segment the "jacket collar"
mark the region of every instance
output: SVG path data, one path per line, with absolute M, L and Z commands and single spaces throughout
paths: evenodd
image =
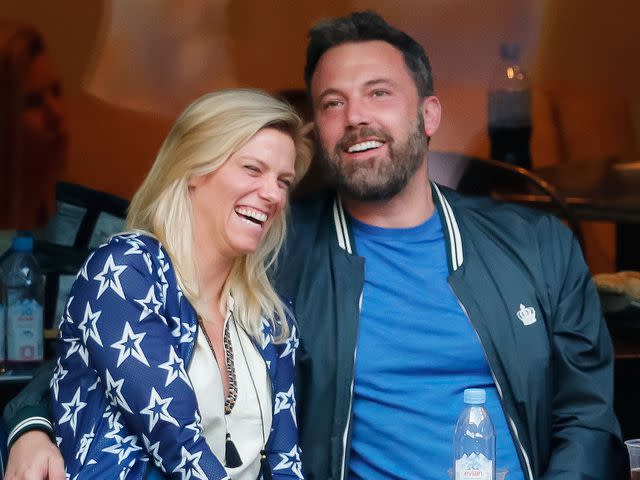
M 445 239 L 449 268 L 450 272 L 456 271 L 462 264 L 464 259 L 461 236 L 457 221 L 449 202 L 436 183 L 431 182 L 432 190 L 432 195 L 442 222 L 445 233 Z M 347 214 L 346 214 L 339 194 L 334 198 L 333 209 L 333 217 L 337 239 L 339 247 L 350 254 L 354 254 L 351 229 Z

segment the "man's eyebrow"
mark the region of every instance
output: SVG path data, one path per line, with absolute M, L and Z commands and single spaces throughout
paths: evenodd
M 342 92 L 339 89 L 335 88 L 328 88 L 323 91 L 318 97 L 317 101 L 319 102 L 323 100 L 326 97 L 330 95 L 341 95 Z
M 385 78 L 376 78 L 365 82 L 364 86 L 367 87 L 371 87 L 379 85 L 387 85 L 392 86 L 396 83 L 389 79 Z
M 370 88 L 375 86 L 384 85 L 394 86 L 396 84 L 391 79 L 380 77 L 381 78 L 376 78 L 366 81 L 363 85 L 364 88 Z M 320 102 L 326 97 L 330 95 L 340 95 L 343 93 L 340 89 L 331 87 L 325 90 L 319 95 L 317 101 Z

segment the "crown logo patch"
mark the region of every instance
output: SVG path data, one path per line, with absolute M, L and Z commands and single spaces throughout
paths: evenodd
M 537 321 L 536 316 L 535 309 L 532 307 L 526 307 L 521 303 L 519 309 L 516 315 L 521 322 L 526 326 L 533 324 Z

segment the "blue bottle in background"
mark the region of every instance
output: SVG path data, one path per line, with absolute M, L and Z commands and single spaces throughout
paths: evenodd
M 6 361 L 7 368 L 17 370 L 29 369 L 34 367 L 43 360 L 43 326 L 44 284 L 42 275 L 38 264 L 33 254 L 33 237 L 19 236 L 14 238 L 11 250 L 2 263 L 2 268 L 4 272 L 5 299 Z
M 454 480 L 467 480 L 471 479 L 484 480 L 496 480 L 495 454 L 496 450 L 496 440 L 494 426 L 484 405 L 486 401 L 486 393 L 484 389 L 472 389 L 464 390 L 464 400 L 465 406 L 457 421 L 454 436 Z

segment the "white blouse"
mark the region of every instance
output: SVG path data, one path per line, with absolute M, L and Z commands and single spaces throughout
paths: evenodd
M 255 480 L 258 476 L 260 468 L 260 452 L 263 447 L 263 431 L 265 443 L 271 430 L 272 416 L 272 398 L 271 382 L 264 359 L 247 333 L 231 319 L 233 300 L 229 298 L 227 304 L 228 309 L 225 321 L 225 329 L 228 323 L 232 347 L 237 386 L 237 399 L 230 414 L 226 416 L 226 429 L 224 409 L 225 397 L 222 379 L 213 353 L 204 334 L 199 332 L 193 356 L 188 372 L 195 391 L 200 413 L 204 436 L 209 446 L 224 466 L 226 431 L 228 430 L 242 460 L 242 465 L 235 468 L 226 468 L 231 480 Z M 253 373 L 254 388 L 248 371 Z M 262 411 L 261 419 L 260 406 Z

